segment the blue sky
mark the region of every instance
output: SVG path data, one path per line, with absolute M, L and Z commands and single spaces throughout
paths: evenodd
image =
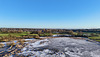
M 0 0 L 0 27 L 22 28 L 100 28 L 100 0 Z

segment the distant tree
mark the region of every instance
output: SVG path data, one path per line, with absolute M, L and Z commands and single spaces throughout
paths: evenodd
M 41 34 L 42 33 L 41 29 L 39 32 L 38 30 L 38 34 Z
M 83 32 L 82 31 L 78 32 L 80 31 L 77 31 L 77 35 L 83 35 Z
M 74 35 L 74 33 L 71 29 L 69 32 L 69 34 Z

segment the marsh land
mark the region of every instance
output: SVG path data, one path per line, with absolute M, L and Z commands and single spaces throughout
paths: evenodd
M 9 56 L 7 57 L 26 57 L 24 56 L 29 57 L 98 57 L 100 56 L 99 52 L 100 54 L 100 29 L 40 29 L 24 28 L 0 28 L 0 56 L 3 57 L 3 56 L 5 57 Z

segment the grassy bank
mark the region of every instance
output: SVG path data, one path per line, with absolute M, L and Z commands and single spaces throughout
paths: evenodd
M 88 37 L 89 39 L 94 40 L 100 42 L 100 36 L 98 37 Z

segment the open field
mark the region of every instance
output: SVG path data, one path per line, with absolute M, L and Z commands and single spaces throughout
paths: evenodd
M 98 40 L 100 40 L 100 37 L 89 37 L 89 39 Z
M 8 34 L 0 34 L 0 36 L 8 36 Z
M 100 42 L 100 36 L 98 37 L 89 37 L 89 39 L 94 40 Z
M 19 37 L 27 35 L 38 35 L 36 34 L 29 34 L 26 32 L 22 32 L 24 33 L 0 33 L 0 36 L 10 36 L 8 35 Z

